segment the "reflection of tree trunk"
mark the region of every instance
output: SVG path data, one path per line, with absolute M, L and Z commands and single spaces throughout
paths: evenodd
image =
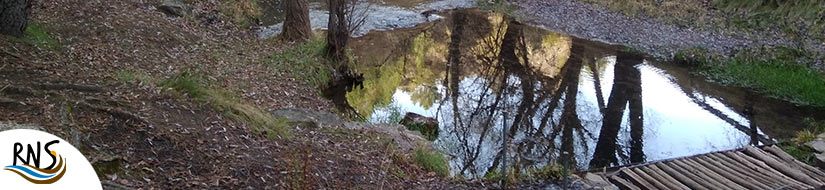
M 754 108 L 753 110 L 754 99 L 753 95 L 749 95 L 745 98 L 746 102 L 746 103 L 745 107 L 743 111 L 743 115 L 748 119 L 750 126 L 750 132 L 749 134 L 750 138 L 750 142 L 749 144 L 756 146 L 760 144 L 760 140 L 759 138 L 760 136 L 758 132 L 758 125 L 756 124 L 757 120 L 756 121 L 755 116 L 756 114 Z
M 629 69 L 628 78 L 629 85 L 627 89 L 629 93 L 629 117 L 631 138 L 630 147 L 630 159 L 631 163 L 637 163 L 646 161 L 643 149 L 643 132 L 644 128 L 643 123 L 643 108 L 641 80 L 641 75 L 638 69 L 633 68 Z M 633 62 L 632 67 L 637 65 L 642 62 Z
M 518 56 L 520 51 L 520 55 L 526 55 L 527 51 L 526 44 L 523 43 L 523 25 L 513 20 L 511 20 L 508 25 L 507 30 L 502 41 L 501 50 L 499 55 L 499 59 L 505 70 L 510 71 L 507 73 L 512 73 L 519 77 L 522 90 L 522 100 L 516 112 L 516 115 L 509 129 L 508 136 L 512 137 L 518 131 L 524 120 L 525 115 L 530 115 L 525 111 L 533 105 L 534 91 L 535 82 L 533 78 L 530 74 L 530 68 L 525 56 L 524 63 L 521 62 Z M 506 83 L 507 75 L 505 75 L 505 80 L 502 80 Z
M 282 38 L 288 41 L 292 41 L 303 42 L 309 40 L 311 36 L 311 30 L 307 0 L 286 0 L 283 4 L 285 12 L 285 20 L 283 25 L 283 29 Z
M 348 43 L 349 37 L 346 15 L 346 2 L 343 0 L 328 0 L 329 10 L 328 32 L 327 37 L 326 55 L 331 61 L 337 72 L 342 74 L 348 72 L 348 59 L 346 53 L 346 47 Z
M 453 32 L 451 36 L 451 40 L 449 45 L 448 54 L 449 83 L 448 90 L 453 103 L 454 126 L 460 126 L 460 118 L 458 106 L 459 89 L 461 52 L 460 50 L 461 44 L 461 40 L 466 22 L 466 13 L 459 11 L 455 13 L 453 20 Z
M 611 93 L 605 111 L 602 128 L 601 128 L 598 141 L 595 150 L 593 158 L 590 163 L 590 167 L 604 167 L 618 162 L 616 155 L 617 151 L 617 139 L 624 112 L 631 95 L 636 94 L 632 88 L 636 87 L 634 80 L 639 80 L 638 73 L 640 72 L 634 67 L 642 62 L 642 60 L 622 52 L 617 55 L 617 62 L 614 67 L 614 81 Z M 641 127 L 641 111 L 636 114 L 639 114 L 637 127 Z M 639 99 L 635 105 L 641 106 L 640 93 L 641 88 L 638 88 Z M 641 128 L 637 133 L 641 135 Z M 638 138 L 641 144 L 641 138 Z M 642 110 L 640 108 L 634 110 Z
M 582 64 L 582 57 L 572 57 L 566 64 L 570 65 L 570 70 L 565 75 L 564 82 L 568 84 L 565 96 L 563 112 L 560 119 L 561 119 L 560 125 L 563 129 L 561 139 L 561 163 L 567 165 L 574 164 L 576 163 L 574 155 L 574 137 L 573 133 L 575 129 L 580 129 L 583 127 L 577 113 L 577 103 L 578 87 Z M 574 50 L 576 48 L 574 43 Z
M 500 65 L 505 72 L 501 78 L 502 91 L 500 91 L 500 94 L 506 94 L 506 88 L 509 84 L 507 79 L 510 74 L 514 74 L 518 76 L 522 79 L 521 83 L 523 88 L 529 88 L 532 81 L 524 81 L 524 69 L 519 60 L 517 53 L 520 40 L 522 36 L 522 28 L 520 24 L 514 21 L 509 21 L 507 29 L 504 35 L 498 57 Z M 520 123 L 527 106 L 523 100 L 516 113 L 516 116 L 506 135 L 511 138 L 516 131 Z M 498 167 L 499 164 L 506 150 L 506 147 L 501 147 L 494 158 L 492 165 L 488 168 L 488 172 Z M 530 96 L 532 100 L 532 90 L 523 89 L 525 93 L 522 97 Z M 506 114 L 504 117 L 508 117 Z

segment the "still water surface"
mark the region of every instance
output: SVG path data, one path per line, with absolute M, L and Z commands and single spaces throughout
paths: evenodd
M 440 132 L 434 145 L 446 154 L 453 174 L 479 177 L 499 168 L 506 161 L 508 167 L 523 169 L 544 167 L 549 164 L 560 164 L 582 170 L 673 158 L 774 142 L 776 138 L 786 138 L 802 128 L 804 117 L 823 118 L 818 110 L 801 107 L 736 88 L 719 86 L 691 74 L 688 68 L 674 64 L 655 61 L 626 48 L 576 38 L 519 23 L 500 14 L 465 9 L 441 14 L 443 19 L 418 25 L 413 28 L 371 32 L 354 40 L 351 45 L 357 61 L 356 71 L 365 74 L 363 87 L 339 93 L 338 103 L 353 110 L 370 122 L 396 122 L 409 111 L 438 119 Z

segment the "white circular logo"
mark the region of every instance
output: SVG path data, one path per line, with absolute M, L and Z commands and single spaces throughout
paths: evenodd
M 0 132 L 0 166 L 4 170 L 0 170 L 0 180 L 3 184 L 4 188 L 11 187 L 11 189 L 53 189 L 58 188 L 81 189 L 102 189 L 101 184 L 93 168 L 86 158 L 73 146 L 61 138 L 45 132 L 27 129 L 17 129 Z

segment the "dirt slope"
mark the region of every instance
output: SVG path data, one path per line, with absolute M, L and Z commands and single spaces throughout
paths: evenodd
M 299 108 L 330 111 L 330 103 L 316 95 L 318 91 L 291 77 L 290 71 L 278 71 L 261 61 L 282 47 L 277 42 L 257 40 L 249 31 L 225 21 L 230 19 L 217 12 L 217 0 L 193 1 L 190 16 L 169 18 L 155 8 L 160 1 L 128 0 L 113 1 L 93 0 L 52 0 L 36 2 L 31 20 L 39 24 L 55 43 L 51 45 L 36 45 L 20 39 L 0 38 L 0 120 L 43 126 L 48 131 L 73 142 L 97 168 L 105 188 L 172 189 L 371 189 L 389 188 L 440 189 L 485 188 L 481 183 L 449 180 L 426 172 L 412 163 L 405 154 L 394 149 L 392 143 L 378 134 L 331 127 L 296 126 L 295 137 L 289 140 L 268 139 L 265 134 L 255 133 L 244 123 L 233 122 L 208 105 L 169 92 L 153 83 L 186 71 L 200 72 L 214 84 L 237 94 L 244 100 L 264 109 Z M 139 76 L 139 80 L 127 82 L 118 79 L 129 73 Z

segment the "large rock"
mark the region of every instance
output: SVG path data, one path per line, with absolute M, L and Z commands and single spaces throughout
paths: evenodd
M 183 16 L 184 5 L 182 1 L 180 0 L 163 0 L 162 4 L 158 7 L 159 10 L 169 16 Z
M 409 125 L 413 124 L 426 125 L 438 127 L 438 121 L 434 118 L 428 117 L 418 114 L 410 112 L 408 112 L 400 122 L 403 125 Z
M 403 151 L 411 151 L 420 146 L 427 147 L 432 147 L 432 144 L 419 133 L 407 129 L 403 126 L 398 124 L 370 124 L 345 121 L 336 115 L 331 113 L 305 109 L 282 109 L 272 111 L 273 115 L 284 118 L 291 123 L 303 126 L 328 127 L 342 127 L 354 130 L 377 133 L 392 139 L 396 146 Z
M 435 140 L 438 136 L 439 132 L 438 121 L 434 118 L 427 117 L 422 115 L 410 112 L 406 114 L 404 118 L 399 122 L 408 128 L 408 129 L 417 131 L 421 133 L 426 138 L 431 141 Z
M 404 152 L 410 152 L 414 150 L 419 147 L 423 147 L 428 149 L 432 149 L 432 143 L 426 139 L 418 132 L 409 130 L 403 126 L 398 124 L 366 124 L 349 122 L 345 124 L 346 128 L 368 132 L 372 132 L 383 135 L 391 139 L 398 149 Z
M 305 109 L 281 109 L 272 111 L 273 115 L 284 118 L 290 122 L 296 123 L 317 125 L 321 127 L 334 126 L 342 126 L 346 122 L 341 119 L 336 115 L 331 113 Z
M 815 159 L 816 159 L 814 164 L 818 167 L 821 168 L 825 168 L 825 153 L 817 153 L 819 154 L 815 154 Z
M 813 149 L 817 152 L 821 153 L 825 152 L 825 141 L 822 140 L 818 138 L 817 139 L 809 142 L 805 143 L 805 147 L 806 146 Z

